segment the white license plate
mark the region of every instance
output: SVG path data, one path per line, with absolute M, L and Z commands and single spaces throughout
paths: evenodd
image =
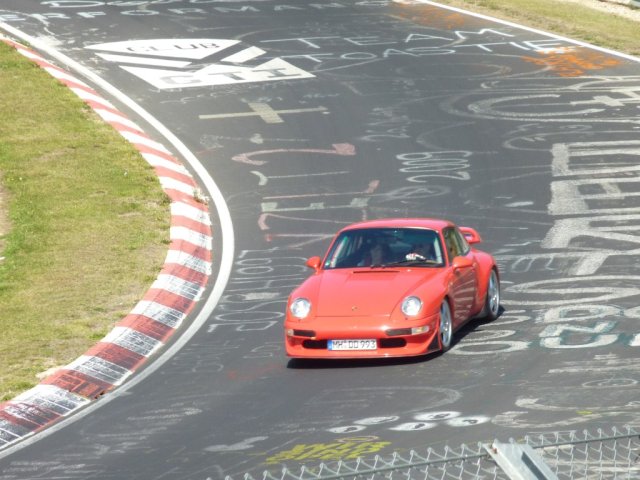
M 351 339 L 347 340 L 328 340 L 328 350 L 375 350 L 377 347 L 377 343 L 375 339 Z

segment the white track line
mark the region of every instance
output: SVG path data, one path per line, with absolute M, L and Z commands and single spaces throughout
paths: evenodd
M 561 36 L 548 32 L 518 24 L 486 15 L 473 12 L 459 8 L 427 0 L 392 0 L 396 3 L 410 5 L 415 4 L 424 4 L 452 11 L 466 15 L 501 24 L 560 40 L 576 45 L 588 48 L 636 62 L 640 62 L 640 58 L 620 52 L 591 44 L 581 41 Z

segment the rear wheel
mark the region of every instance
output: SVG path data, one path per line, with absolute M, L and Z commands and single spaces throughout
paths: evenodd
M 482 316 L 487 320 L 492 321 L 498 318 L 500 306 L 500 286 L 498 276 L 496 270 L 492 268 L 489 278 L 485 303 Z
M 447 300 L 445 299 L 442 304 L 440 310 L 439 335 L 440 339 L 440 343 L 442 352 L 446 352 L 450 347 L 452 342 L 453 334 L 451 311 Z

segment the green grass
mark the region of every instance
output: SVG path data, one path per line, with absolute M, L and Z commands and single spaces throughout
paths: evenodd
M 38 374 L 49 368 L 64 365 L 83 353 L 127 314 L 156 278 L 167 252 L 170 216 L 169 204 L 153 171 L 135 149 L 64 86 L 0 41 L 0 177 L 2 181 L 4 220 L 0 220 L 0 241 L 4 247 L 0 264 L 0 399 L 5 400 L 38 383 Z
M 640 56 L 640 22 L 624 17 L 618 16 L 575 3 L 556 0 L 437 0 L 441 3 L 516 22 L 563 36 L 569 37 L 636 56 Z

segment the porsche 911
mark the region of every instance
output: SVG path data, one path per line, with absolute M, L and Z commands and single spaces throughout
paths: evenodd
M 357 223 L 344 228 L 335 235 L 324 258 L 312 257 L 305 262 L 314 272 L 289 296 L 284 325 L 286 354 L 294 358 L 356 358 L 418 356 L 438 351 L 445 352 L 451 347 L 455 333 L 470 320 L 479 316 L 491 321 L 499 316 L 500 308 L 500 279 L 498 267 L 492 255 L 475 248 L 482 240 L 475 228 L 459 227 L 446 220 L 420 218 L 416 219 L 384 219 Z

